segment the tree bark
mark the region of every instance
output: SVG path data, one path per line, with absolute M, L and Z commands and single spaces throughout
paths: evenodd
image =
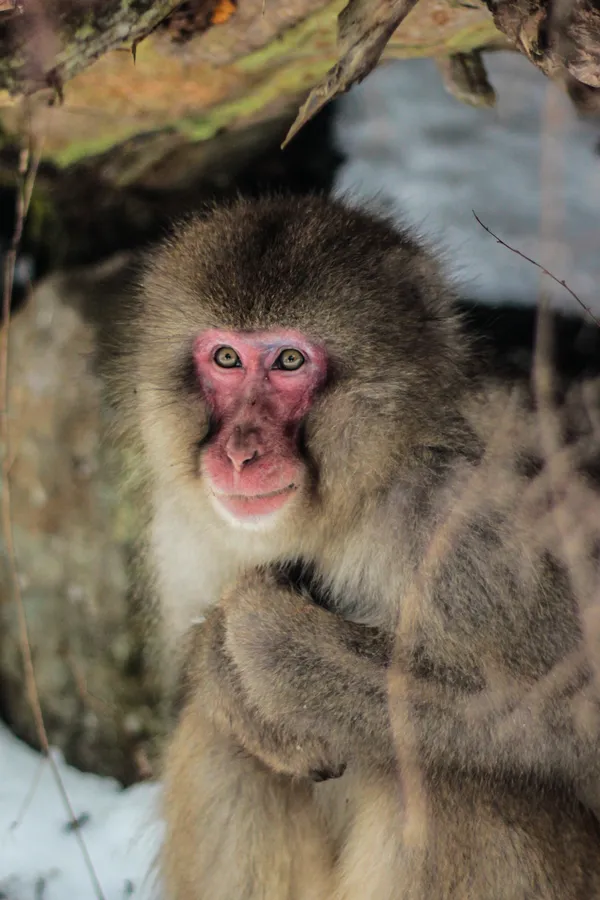
M 362 77 L 382 58 L 418 56 L 447 57 L 495 47 L 514 47 L 549 76 L 569 81 L 572 96 L 584 85 L 588 108 L 593 106 L 588 93 L 600 88 L 600 0 L 491 0 L 462 3 L 451 0 L 339 0 L 133 0 L 27 0 L 4 0 L 0 17 L 0 88 L 6 95 L 36 94 L 34 125 L 44 136 L 46 155 L 63 165 L 104 152 L 141 135 L 159 134 L 154 150 L 160 156 L 167 137 L 174 132 L 190 143 L 209 139 L 221 131 L 280 116 L 292 103 L 297 106 L 318 83 L 319 103 L 309 103 L 309 113 Z M 5 130 L 17 132 L 24 124 L 16 109 L 8 107 L 0 115 Z
M 0 122 L 8 133 L 18 134 L 24 123 L 16 97 L 35 91 L 28 109 L 30 127 L 44 136 L 44 156 L 64 167 L 143 139 L 147 148 L 152 144 L 155 158 L 163 158 L 174 139 L 193 144 L 209 139 L 221 132 L 276 118 L 300 104 L 309 90 L 339 61 L 338 15 L 344 7 L 343 0 L 225 0 L 190 0 L 165 17 L 175 5 L 172 0 L 138 0 L 134 3 L 114 0 L 55 0 L 51 3 L 29 0 L 22 14 L 14 13 L 0 28 Z M 420 0 L 386 44 L 385 57 L 440 56 L 504 43 L 489 12 L 481 0 L 462 5 L 454 0 Z M 113 178 L 131 178 L 131 164 L 125 173 L 115 166 Z

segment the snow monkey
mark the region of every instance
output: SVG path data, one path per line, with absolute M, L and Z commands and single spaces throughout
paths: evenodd
M 569 538 L 585 517 L 580 504 L 573 525 L 568 490 L 548 476 L 535 405 L 524 384 L 506 385 L 486 373 L 436 261 L 420 240 L 382 218 L 318 197 L 271 196 L 255 201 L 239 200 L 184 223 L 150 256 L 129 312 L 117 378 L 121 404 L 136 433 L 150 510 L 145 552 L 164 636 L 163 667 L 180 666 L 180 702 L 164 758 L 165 843 L 160 864 L 167 900 L 585 900 L 600 896 L 600 829 L 593 808 L 599 768 L 597 698 L 586 616 L 584 577 L 596 570 L 597 554 L 570 572 Z M 572 489 L 593 504 L 593 416 L 561 399 L 571 418 L 561 458 L 572 463 Z

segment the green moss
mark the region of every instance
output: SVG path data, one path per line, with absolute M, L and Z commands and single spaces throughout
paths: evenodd
M 281 67 L 270 77 L 241 98 L 222 104 L 198 118 L 188 119 L 175 126 L 193 140 L 205 140 L 211 138 L 221 128 L 240 118 L 254 114 L 286 92 L 292 96 L 308 89 L 321 78 L 336 61 L 332 41 L 332 55 L 328 56 L 310 45 L 310 39 L 318 36 L 321 42 L 325 43 L 324 33 L 335 27 L 335 18 L 345 4 L 337 0 L 286 33 L 281 39 L 239 61 L 236 66 L 245 72 L 264 71 L 270 61 L 281 61 Z M 397 59 L 434 56 L 454 53 L 458 51 L 467 52 L 495 41 L 500 36 L 490 16 L 490 20 L 464 29 L 440 44 L 389 45 L 385 57 Z M 303 56 L 294 58 L 294 53 L 302 45 L 304 50 Z
M 285 95 L 294 96 L 307 89 L 324 75 L 334 62 L 333 58 L 324 57 L 310 62 L 303 60 L 299 63 L 286 65 L 277 71 L 272 77 L 256 86 L 252 91 L 237 99 L 220 105 L 197 118 L 189 118 L 178 123 L 177 127 L 184 134 L 193 140 L 205 140 L 214 136 L 218 130 L 241 118 L 249 117 Z
M 62 168 L 88 157 L 99 155 L 135 136 L 140 132 L 137 123 L 132 122 L 116 132 L 109 131 L 90 139 L 73 142 L 52 155 L 53 161 Z
M 460 52 L 464 53 L 483 48 L 497 43 L 501 36 L 491 21 L 463 29 L 448 40 L 438 43 L 407 45 L 389 44 L 383 55 L 383 60 L 423 58 L 433 58 L 447 56 Z
M 312 37 L 317 37 L 324 43 L 330 34 L 331 50 L 335 49 L 336 41 L 337 15 L 346 4 L 346 0 L 333 0 L 298 24 L 284 32 L 279 39 L 274 40 L 264 47 L 251 53 L 237 61 L 237 66 L 241 71 L 248 72 L 260 71 L 271 62 L 282 57 L 305 45 Z M 317 53 L 319 49 L 315 48 L 313 52 Z
M 212 138 L 219 130 L 246 118 L 253 117 L 266 107 L 287 96 L 295 97 L 310 89 L 336 61 L 335 40 L 336 16 L 343 7 L 345 0 L 332 0 L 301 23 L 290 28 L 277 40 L 237 61 L 236 68 L 247 75 L 257 74 L 254 83 L 243 95 L 209 108 L 196 115 L 164 123 L 157 127 L 157 131 L 175 129 L 191 141 L 203 141 Z M 490 21 L 484 21 L 463 29 L 444 41 L 404 45 L 400 42 L 401 34 L 386 48 L 385 58 L 395 59 L 449 55 L 460 51 L 465 52 L 498 42 L 500 36 L 490 17 Z M 52 156 L 60 166 L 67 166 L 87 157 L 99 155 L 139 134 L 139 124 L 125 119 L 117 128 L 81 141 L 74 141 Z
M 75 41 L 79 43 L 87 39 L 92 37 L 95 33 L 94 25 L 90 22 L 82 24 L 75 32 L 74 37 Z
M 506 40 L 503 35 L 499 32 L 490 17 L 490 22 L 483 22 L 471 27 L 462 30 L 453 35 L 450 39 L 445 42 L 444 47 L 449 55 L 458 52 L 467 52 L 484 47 L 499 40 Z
M 307 89 L 326 72 L 334 62 L 334 58 L 324 58 L 307 65 L 305 60 L 293 65 L 286 65 L 246 94 L 236 99 L 211 108 L 201 115 L 174 121 L 156 131 L 166 131 L 174 128 L 194 142 L 210 139 L 221 129 L 241 118 L 252 116 L 265 106 L 286 94 L 292 96 Z M 134 121 L 115 132 L 108 131 L 93 138 L 71 143 L 53 155 L 54 160 L 60 167 L 65 167 L 87 157 L 98 155 L 135 136 L 139 127 Z

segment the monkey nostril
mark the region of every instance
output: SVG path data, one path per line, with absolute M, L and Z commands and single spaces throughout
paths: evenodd
M 237 472 L 240 472 L 244 466 L 253 461 L 258 455 L 258 451 L 255 449 L 240 449 L 228 448 L 226 452 L 229 459 Z

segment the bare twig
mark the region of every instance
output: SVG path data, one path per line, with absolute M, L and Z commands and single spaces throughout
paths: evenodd
M 20 152 L 18 168 L 19 183 L 17 192 L 14 230 L 11 244 L 4 261 L 4 280 L 2 306 L 3 316 L 0 341 L 0 440 L 3 445 L 1 511 L 1 520 L 6 552 L 10 588 L 17 611 L 27 693 L 42 751 L 49 764 L 64 805 L 72 822 L 76 822 L 76 817 L 55 759 L 51 753 L 42 713 L 36 680 L 15 552 L 11 502 L 10 473 L 12 462 L 9 410 L 8 369 L 11 302 L 14 279 L 15 265 L 42 151 L 41 140 L 31 154 L 32 137 L 27 137 Z M 80 831 L 76 829 L 75 838 L 78 842 L 98 900 L 106 900 L 96 873 L 88 850 Z
M 35 774 L 28 789 L 20 809 L 15 819 L 10 826 L 11 831 L 18 829 L 35 795 L 42 773 L 47 761 L 47 757 L 41 756 L 38 763 Z
M 561 412 L 556 403 L 556 384 L 552 363 L 552 325 L 548 300 L 544 293 L 540 292 L 538 317 L 534 350 L 533 383 L 537 401 L 541 443 L 546 460 L 546 467 L 553 499 L 552 510 L 556 531 L 560 537 L 562 550 L 577 601 L 588 649 L 588 664 L 592 667 L 597 688 L 600 671 L 595 651 L 599 636 L 597 623 L 594 627 L 588 612 L 598 604 L 597 567 L 582 550 L 592 537 L 585 513 L 586 503 L 580 495 L 574 503 L 568 499 L 577 483 L 577 471 L 572 453 L 565 452 L 564 424 L 561 420 Z M 547 86 L 543 117 L 545 136 L 553 136 L 555 140 L 543 140 L 541 162 L 542 204 L 542 238 L 555 238 L 564 214 L 564 201 L 558 186 L 565 169 L 564 108 L 557 91 Z M 597 325 L 598 320 L 587 310 Z
M 88 690 L 85 675 L 81 669 L 73 655 L 69 653 L 66 660 L 71 670 L 75 683 L 77 691 L 82 701 L 92 707 L 103 712 L 106 710 L 117 711 L 118 708 L 114 705 L 92 693 Z
M 338 45 L 342 55 L 339 60 L 313 89 L 300 109 L 281 146 L 282 150 L 309 120 L 313 118 L 331 100 L 362 81 L 377 64 L 385 47 L 392 35 L 416 4 L 418 0 L 354 0 L 350 0 L 338 17 Z
M 510 245 L 496 235 L 490 228 L 485 225 L 477 215 L 473 209 L 472 211 L 475 219 L 482 228 L 496 240 L 496 242 L 522 258 L 536 267 L 543 273 L 565 289 L 575 300 L 593 321 L 597 325 L 600 327 L 600 320 L 595 316 L 591 310 L 568 285 L 565 280 L 560 279 L 542 265 L 525 254 L 521 251 Z

